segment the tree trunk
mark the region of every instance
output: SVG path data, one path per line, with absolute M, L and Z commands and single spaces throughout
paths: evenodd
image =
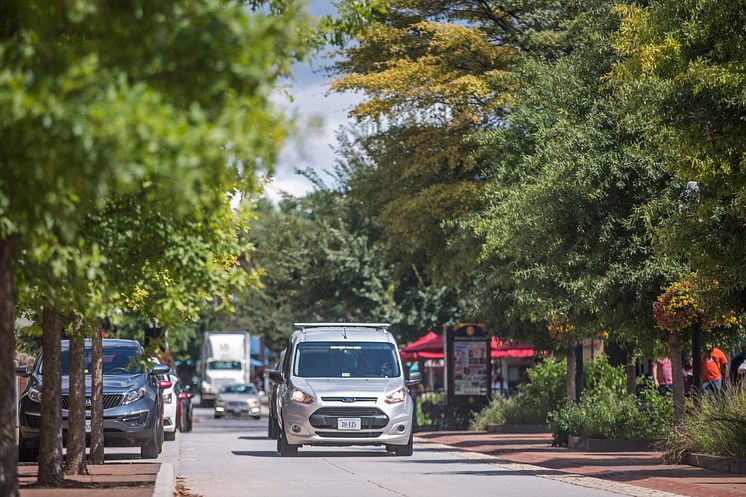
M 45 306 L 43 310 L 42 321 L 43 332 L 42 341 L 43 362 L 44 371 L 42 388 L 40 437 L 38 479 L 39 484 L 47 486 L 59 486 L 64 479 L 63 466 L 63 451 L 61 405 L 61 336 L 62 326 L 60 314 L 53 307 Z
M 669 333 L 669 343 L 673 382 L 674 421 L 675 424 L 680 424 L 684 417 L 685 410 L 684 387 L 682 363 L 681 342 L 681 337 L 679 333 Z
M 96 320 L 95 328 L 92 340 L 91 383 L 91 431 L 90 464 L 104 464 L 104 459 L 103 416 L 103 360 L 102 345 L 103 325 L 102 320 Z
M 567 397 L 569 401 L 577 401 L 576 395 L 575 372 L 575 352 L 574 347 L 570 347 L 566 357 L 567 357 L 567 372 L 566 387 Z
M 634 357 L 635 349 L 635 344 L 631 342 L 627 342 L 627 355 L 626 368 L 627 384 L 626 389 L 628 394 L 635 395 L 636 393 L 636 388 L 637 384 L 636 379 L 636 362 Z
M 86 442 L 85 435 L 85 400 L 86 396 L 85 381 L 85 342 L 81 332 L 78 317 L 72 317 L 70 325 L 69 358 L 69 411 L 67 437 L 67 452 L 65 462 L 65 474 L 87 474 L 85 454 Z
M 17 401 L 15 393 L 15 321 L 15 259 L 13 239 L 7 236 L 4 238 L 0 237 L 0 345 L 0 402 L 0 496 L 18 497 L 18 486 L 17 469 L 18 453 L 15 441 L 16 411 Z
M 575 400 L 579 403 L 582 397 L 583 383 L 583 342 L 581 341 L 575 348 Z
M 692 392 L 695 397 L 702 391 L 701 362 L 702 351 L 701 336 L 701 324 L 697 323 L 691 328 L 692 362 L 692 371 L 693 375 L 692 380 Z

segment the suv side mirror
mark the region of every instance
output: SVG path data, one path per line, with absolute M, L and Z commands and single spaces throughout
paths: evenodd
M 406 381 L 406 386 L 413 386 L 421 383 L 422 381 L 422 374 L 419 372 L 410 372 L 409 377 Z
M 285 381 L 284 376 L 282 372 L 278 370 L 271 370 L 268 372 L 268 376 L 271 381 L 278 383 L 284 383 Z
M 156 375 L 166 375 L 170 370 L 169 366 L 162 364 L 154 364 L 152 370 L 151 369 L 151 374 Z

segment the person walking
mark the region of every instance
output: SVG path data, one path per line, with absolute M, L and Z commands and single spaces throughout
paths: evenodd
M 662 396 L 669 392 L 673 392 L 673 380 L 671 360 L 669 357 L 660 357 L 654 360 L 654 366 L 652 371 L 654 383 Z
M 712 392 L 719 393 L 722 388 L 722 377 L 727 374 L 727 368 L 728 362 L 724 353 L 716 347 L 711 346 L 701 360 L 701 375 L 703 390 L 705 393 Z

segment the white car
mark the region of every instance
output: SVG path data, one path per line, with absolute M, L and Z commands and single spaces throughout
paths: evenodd
M 164 439 L 167 441 L 174 441 L 176 437 L 177 426 L 176 424 L 178 399 L 175 390 L 175 384 L 179 381 L 178 376 L 171 371 L 168 374 L 158 377 L 159 385 L 163 399 L 163 421 Z

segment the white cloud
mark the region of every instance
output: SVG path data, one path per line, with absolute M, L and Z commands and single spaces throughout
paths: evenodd
M 322 77 L 308 78 L 316 80 L 299 82 L 284 90 L 293 97 L 289 102 L 287 96 L 278 92 L 274 97 L 275 102 L 284 108 L 287 116 L 295 119 L 297 131 L 286 141 L 275 168 L 272 186 L 267 188 L 267 196 L 276 201 L 279 197 L 279 190 L 296 195 L 303 195 L 312 189 L 311 183 L 305 177 L 295 174 L 297 170 L 311 169 L 323 176 L 323 172 L 332 168 L 335 162 L 335 149 L 337 145 L 336 131 L 348 122 L 347 113 L 361 98 L 353 93 L 328 93 L 328 82 Z

